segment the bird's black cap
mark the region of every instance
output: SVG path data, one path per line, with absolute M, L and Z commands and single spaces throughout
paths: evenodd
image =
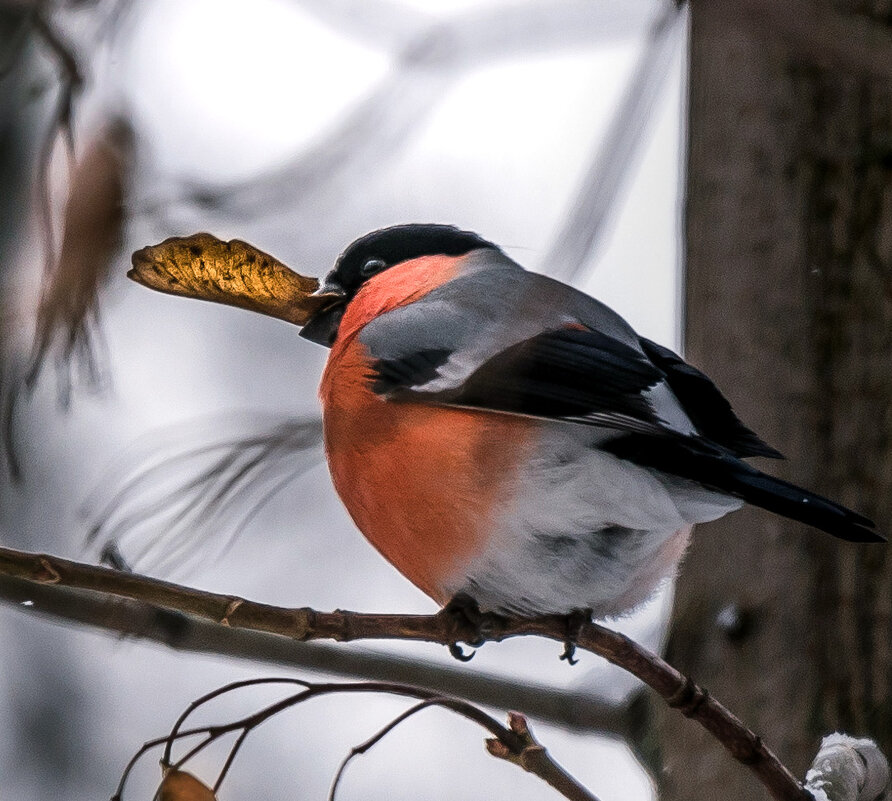
M 475 233 L 462 230 L 454 226 L 438 224 L 406 224 L 373 231 L 356 240 L 341 254 L 326 281 L 336 282 L 351 296 L 370 276 L 363 268 L 371 261 L 379 261 L 384 264 L 376 272 L 412 259 L 430 255 L 460 256 L 479 248 L 492 248 L 497 247 Z
M 324 279 L 317 294 L 330 294 L 334 301 L 311 320 L 301 331 L 302 337 L 327 346 L 332 343 L 344 307 L 369 278 L 397 264 L 423 256 L 442 255 L 457 257 L 479 248 L 497 248 L 494 244 L 473 233 L 450 225 L 436 224 L 405 224 L 373 231 L 356 240 L 344 250 L 337 260 L 333 269 Z

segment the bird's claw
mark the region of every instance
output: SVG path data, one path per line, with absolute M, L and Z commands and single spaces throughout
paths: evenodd
M 574 665 L 578 664 L 579 660 L 575 658 L 577 643 L 580 633 L 584 625 L 591 622 L 592 614 L 591 610 L 577 610 L 568 614 L 566 619 L 567 637 L 564 643 L 564 649 L 559 658 L 561 661 L 565 661 L 570 665 Z
M 462 662 L 470 662 L 476 654 L 476 650 L 473 650 L 466 654 L 458 643 L 454 642 L 449 644 L 448 647 L 450 654 L 456 659 Z
M 459 635 L 458 639 L 474 648 L 478 648 L 486 642 L 488 633 L 492 631 L 494 623 L 496 619 L 494 615 L 482 612 L 474 599 L 467 594 L 461 593 L 450 600 L 443 609 L 441 613 L 452 619 Z M 466 654 L 456 641 L 448 645 L 451 656 L 465 663 L 473 658 L 475 651 Z
M 562 661 L 567 661 L 569 665 L 574 665 L 578 664 L 579 660 L 575 658 L 576 648 L 575 642 L 569 640 L 564 643 L 564 650 L 559 659 Z

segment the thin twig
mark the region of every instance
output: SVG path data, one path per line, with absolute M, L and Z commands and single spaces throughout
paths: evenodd
M 580 189 L 563 219 L 563 223 L 542 262 L 543 269 L 564 281 L 571 282 L 578 280 L 605 240 L 610 221 L 617 213 L 617 199 L 631 176 L 634 159 L 639 155 L 646 140 L 644 135 L 652 124 L 660 93 L 671 72 L 671 62 L 683 39 L 682 23 L 686 16 L 686 7 L 667 2 L 662 11 L 652 23 L 647 35 L 647 41 L 621 99 L 613 113 L 607 129 L 587 169 Z
M 307 608 L 288 609 L 249 601 L 238 597 L 210 593 L 166 582 L 44 555 L 0 548 L 0 574 L 20 578 L 40 586 L 72 587 L 145 602 L 169 610 L 244 629 L 277 634 L 304 642 L 316 639 L 343 641 L 366 639 L 393 639 L 423 641 L 448 645 L 480 639 L 480 630 L 473 631 L 452 614 L 420 615 L 365 614 L 340 610 L 326 613 Z M 692 681 L 659 657 L 626 637 L 595 623 L 580 628 L 577 645 L 618 665 L 647 684 L 672 706 L 702 725 L 739 761 L 749 767 L 777 801 L 807 801 L 811 796 L 769 748 L 733 714 Z M 509 619 L 493 616 L 488 622 L 485 640 L 500 641 L 514 636 L 537 635 L 561 642 L 566 640 L 566 618 L 559 616 Z
M 490 754 L 518 765 L 527 771 L 537 775 L 565 797 L 579 801 L 598 801 L 595 797 L 582 787 L 583 793 L 579 793 L 579 786 L 577 780 L 564 771 L 550 756 L 547 751 L 533 736 L 526 718 L 517 712 L 510 712 L 509 717 L 509 727 L 524 743 L 523 748 L 517 753 L 511 753 L 499 739 L 489 739 L 486 744 Z
M 195 440 L 195 424 L 172 426 L 161 433 L 165 439 L 175 438 L 176 444 L 157 445 L 137 461 L 132 455 L 108 470 L 109 483 L 118 485 L 112 496 L 97 509 L 83 512 L 94 520 L 86 537 L 88 546 L 99 545 L 104 553 L 119 554 L 130 568 L 143 572 L 163 572 L 169 575 L 196 558 L 199 544 L 212 539 L 222 543 L 216 550 L 225 551 L 272 497 L 322 460 L 322 421 L 318 415 L 274 420 L 256 433 L 181 446 L 184 438 Z M 169 478 L 183 470 L 192 478 L 171 491 Z M 98 496 L 86 505 L 99 506 Z M 223 426 L 215 426 L 216 437 Z
M 73 109 L 75 98 L 84 86 L 84 78 L 79 64 L 72 50 L 61 38 L 42 10 L 34 18 L 34 29 L 49 48 L 61 71 L 60 102 L 53 120 L 51 132 L 59 131 L 65 139 L 69 159 L 74 159 Z
M 182 769 L 186 762 L 225 735 L 240 731 L 212 790 L 217 792 L 241 745 L 253 730 L 276 715 L 314 698 L 336 694 L 365 693 L 384 693 L 423 700 L 402 714 L 362 745 L 354 748 L 339 770 L 332 788 L 332 796 L 345 766 L 352 756 L 366 751 L 414 713 L 431 706 L 445 708 L 480 725 L 495 738 L 487 741 L 487 750 L 493 755 L 510 761 L 542 779 L 571 801 L 599 801 L 596 797 L 552 759 L 541 745 L 534 740 L 523 717 L 514 712 L 509 715 L 509 728 L 503 725 L 481 709 L 460 699 L 441 696 L 421 688 L 389 682 L 369 682 L 355 683 L 333 682 L 316 684 L 288 678 L 235 682 L 218 689 L 193 703 L 179 719 L 167 738 L 153 740 L 143 745 L 127 765 L 114 797 L 120 799 L 130 772 L 138 759 L 150 749 L 164 742 L 165 748 L 161 763 L 163 768 Z M 196 709 L 214 698 L 250 686 L 265 683 L 301 684 L 301 690 L 236 721 L 186 730 L 179 729 L 179 725 Z M 175 762 L 170 761 L 172 743 L 197 734 L 206 734 L 203 739 Z
M 340 764 L 331 785 L 327 801 L 335 801 L 335 796 L 346 768 L 355 757 L 366 753 L 386 736 L 403 722 L 417 713 L 436 704 L 441 700 L 438 696 L 418 703 L 403 712 L 392 720 L 361 744 L 354 746 Z
M 177 720 L 172 728 L 170 733 L 166 739 L 167 743 L 162 758 L 162 764 L 171 765 L 171 749 L 173 742 L 181 736 L 181 730 L 184 723 L 196 710 L 218 697 L 236 690 L 254 686 L 273 684 L 288 684 L 299 685 L 306 689 L 310 686 L 309 682 L 294 678 L 287 678 L 274 677 L 270 678 L 258 678 L 234 682 L 217 689 L 197 699 L 190 704 Z
M 503 730 L 516 735 L 516 744 L 512 745 L 510 740 L 506 741 L 504 734 L 487 740 L 486 744 L 488 752 L 495 757 L 507 760 L 542 779 L 570 801 L 598 801 L 597 797 L 564 770 L 532 736 L 525 718 L 516 712 L 510 712 L 509 717 L 509 729 Z M 430 697 L 405 711 L 363 743 L 353 748 L 340 765 L 331 787 L 328 801 L 334 801 L 335 794 L 346 767 L 355 756 L 365 753 L 408 718 L 425 709 L 435 706 L 447 708 L 467 717 L 469 712 L 478 713 L 484 720 L 478 719 L 477 713 L 471 717 L 481 725 L 495 723 L 493 719 L 463 702 L 443 697 Z

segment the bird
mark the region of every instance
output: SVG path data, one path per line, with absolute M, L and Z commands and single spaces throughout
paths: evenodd
M 695 524 L 717 519 L 748 503 L 853 542 L 884 542 L 871 520 L 837 503 L 756 469 L 744 460 L 750 457 L 783 458 L 740 421 L 712 380 L 669 349 L 643 337 L 607 305 L 551 277 L 525 270 L 493 243 L 472 232 L 441 224 L 402 224 L 370 232 L 346 247 L 314 293 L 321 303 L 299 334 L 330 349 L 319 387 L 327 461 L 336 491 L 362 534 L 404 576 L 443 607 L 457 598 L 471 599 L 482 612 L 523 617 L 585 613 L 599 619 L 621 616 L 644 602 L 678 569 Z

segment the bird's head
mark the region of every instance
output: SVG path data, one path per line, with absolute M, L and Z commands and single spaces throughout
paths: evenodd
M 348 304 L 364 284 L 372 278 L 393 266 L 415 258 L 434 255 L 461 256 L 475 249 L 495 246 L 473 232 L 463 231 L 453 226 L 436 224 L 405 224 L 374 231 L 356 240 L 343 251 L 316 291 L 314 297 L 329 299 L 328 303 L 316 312 L 300 332 L 301 337 L 329 347 L 336 337 L 341 318 Z

